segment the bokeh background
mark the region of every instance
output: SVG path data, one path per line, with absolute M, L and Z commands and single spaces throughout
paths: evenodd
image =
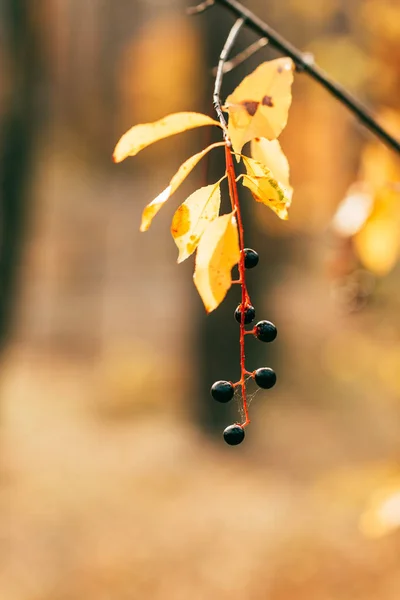
M 280 334 L 270 347 L 247 338 L 248 368 L 270 365 L 278 372 L 278 386 L 255 395 L 245 444 L 232 448 L 223 444 L 221 429 L 237 419 L 237 407 L 214 406 L 208 392 L 215 379 L 238 379 L 238 329 L 232 317 L 239 291 L 232 289 L 223 305 L 207 318 L 192 282 L 192 260 L 178 267 L 169 225 L 175 208 L 195 186 L 215 181 L 223 168 L 221 151 L 199 166 L 145 235 L 138 232 L 142 207 L 161 191 L 182 161 L 211 141 L 203 131 L 189 132 L 160 143 L 118 166 L 110 160 L 116 141 L 132 124 L 151 121 L 178 110 L 212 111 L 212 69 L 234 18 L 219 5 L 197 17 L 185 16 L 186 3 L 176 0 L 0 0 L 0 200 L 1 204 L 0 305 L 1 372 L 0 471 L 0 599 L 5 600 L 265 600 L 398 600 L 400 593 L 400 336 L 398 244 L 400 201 L 386 198 L 386 180 L 400 181 L 397 158 L 373 140 L 344 108 L 304 74 L 296 74 L 289 123 L 280 140 L 290 162 L 295 193 L 289 222 L 279 222 L 276 216 L 244 194 L 246 244 L 260 252 L 260 266 L 247 276 L 258 317 L 275 321 Z M 301 49 L 315 54 L 317 62 L 383 117 L 394 134 L 398 131 L 400 84 L 400 6 L 397 0 L 270 0 L 245 3 Z M 332 219 L 350 184 L 374 179 L 385 209 L 379 213 L 378 236 L 342 237 L 332 230 Z M 268 46 L 224 78 L 224 96 L 258 63 L 277 56 Z M 244 29 L 236 46 L 239 51 L 256 39 Z

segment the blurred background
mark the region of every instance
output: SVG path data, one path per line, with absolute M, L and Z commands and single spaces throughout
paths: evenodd
M 160 143 L 117 166 L 110 159 L 117 140 L 130 126 L 185 109 L 212 113 L 212 71 L 234 18 L 219 5 L 197 17 L 185 16 L 186 3 L 179 0 L 0 0 L 0 337 L 2 349 L 0 373 L 0 599 L 5 600 L 240 600 L 398 600 L 400 592 L 400 331 L 399 291 L 400 171 L 397 157 L 373 139 L 344 108 L 306 75 L 296 74 L 289 123 L 280 140 L 290 162 L 294 198 L 288 223 L 243 194 L 246 245 L 260 252 L 260 265 L 248 274 L 249 290 L 259 318 L 274 321 L 280 334 L 272 346 L 247 338 L 248 369 L 271 365 L 279 374 L 276 388 L 256 394 L 244 445 L 226 447 L 220 432 L 238 418 L 237 406 L 214 405 L 208 391 L 214 380 L 239 378 L 238 327 L 231 314 L 240 300 L 234 288 L 218 310 L 207 317 L 192 282 L 193 260 L 176 266 L 177 252 L 169 231 L 173 211 L 196 186 L 216 181 L 224 169 L 220 149 L 198 167 L 145 234 L 138 233 L 142 208 L 163 189 L 183 160 L 212 141 L 204 130 L 189 132 Z M 318 63 L 373 109 L 395 136 L 400 134 L 400 4 L 395 0 L 249 1 L 245 4 L 301 49 L 313 53 Z M 258 63 L 277 56 L 268 46 L 224 78 L 223 97 Z M 238 52 L 256 40 L 252 32 L 243 30 L 237 45 Z

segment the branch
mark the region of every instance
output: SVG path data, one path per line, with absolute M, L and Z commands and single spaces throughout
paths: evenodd
M 394 151 L 400 154 L 400 141 L 395 138 L 381 126 L 370 112 L 354 97 L 343 87 L 332 79 L 319 67 L 310 59 L 308 54 L 302 53 L 294 46 L 253 13 L 236 0 L 215 0 L 215 3 L 219 3 L 227 8 L 243 21 L 251 29 L 260 36 L 267 38 L 271 46 L 292 59 L 298 69 L 305 72 L 309 75 L 326 89 L 338 100 L 345 106 L 374 134 L 384 143 Z M 222 53 L 219 61 L 221 62 Z
M 226 122 L 221 107 L 220 95 L 225 65 L 231 50 L 241 29 L 245 22 L 245 18 L 239 18 L 235 23 L 231 29 L 221 52 L 218 63 L 213 96 L 214 106 L 218 116 L 223 132 L 225 143 L 226 174 L 228 179 L 229 195 L 231 201 L 232 213 L 236 215 L 240 257 L 238 262 L 239 278 L 239 282 L 241 286 L 241 303 L 238 308 L 240 316 L 240 362 L 241 376 L 240 381 L 236 384 L 241 386 L 242 398 L 243 415 L 244 421 L 239 426 L 242 430 L 250 423 L 246 385 L 246 376 L 249 372 L 245 369 L 245 314 L 251 304 L 246 284 L 243 223 L 242 219 L 238 193 L 236 177 L 232 153 L 232 146 L 228 131 Z
M 222 83 L 225 63 L 234 44 L 241 28 L 245 22 L 245 18 L 239 18 L 235 23 L 230 31 L 220 55 L 218 63 L 213 96 L 213 103 L 224 134 L 225 143 L 231 148 L 231 144 L 228 133 L 226 121 L 221 108 L 220 94 Z
M 231 71 L 250 57 L 263 47 L 268 44 L 268 40 L 264 37 L 265 38 L 260 38 L 255 42 L 249 46 L 247 48 L 225 63 L 223 67 L 223 73 L 225 74 Z M 212 72 L 215 77 L 217 73 L 217 67 L 215 67 Z

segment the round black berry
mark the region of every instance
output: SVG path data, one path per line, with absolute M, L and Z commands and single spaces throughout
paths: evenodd
M 260 368 L 255 371 L 254 376 L 256 382 L 259 387 L 264 389 L 268 389 L 272 388 L 275 384 L 277 379 L 274 370 L 268 367 L 263 367 L 265 368 Z
M 266 320 L 258 322 L 255 326 L 255 335 L 258 340 L 265 342 L 270 342 L 274 341 L 277 335 L 277 329 L 273 323 Z
M 259 261 L 259 256 L 257 252 L 252 249 L 248 248 L 245 248 L 244 251 L 244 264 L 246 269 L 250 269 L 256 267 Z
M 238 424 L 234 424 L 229 426 L 224 430 L 223 434 L 225 442 L 230 445 L 238 445 L 244 440 L 245 434 L 244 428 Z
M 234 387 L 232 383 L 227 381 L 222 380 L 214 383 L 211 388 L 211 396 L 217 401 L 223 403 L 229 402 L 233 398 L 234 394 Z
M 244 317 L 244 324 L 248 324 L 252 322 L 254 320 L 255 316 L 255 310 L 253 306 L 252 305 L 248 305 L 245 310 Z M 240 323 L 241 323 L 242 313 L 242 307 L 240 304 L 236 309 L 234 315 L 236 320 Z

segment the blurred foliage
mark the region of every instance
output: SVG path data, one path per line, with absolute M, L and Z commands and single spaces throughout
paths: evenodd
M 142 26 L 137 34 L 123 49 L 118 68 L 118 84 L 120 88 L 121 102 L 118 118 L 132 126 L 135 119 L 132 119 L 133 107 L 140 113 L 140 122 L 150 122 L 175 111 L 177 106 L 181 106 L 183 111 L 197 107 L 202 94 L 204 84 L 199 76 L 201 68 L 201 54 L 199 53 L 200 35 L 194 28 L 191 20 L 182 16 L 156 16 Z M 187 80 L 199 80 L 196 85 L 187 86 Z
M 348 195 L 339 207 L 333 221 L 333 229 L 339 235 L 352 237 L 354 251 L 364 267 L 373 273 L 382 276 L 387 274 L 396 264 L 400 256 L 400 157 L 374 140 L 365 145 L 361 155 L 361 163 L 358 183 L 350 188 Z M 387 128 L 400 136 L 400 117 L 393 111 L 388 109 L 381 112 L 380 118 Z

